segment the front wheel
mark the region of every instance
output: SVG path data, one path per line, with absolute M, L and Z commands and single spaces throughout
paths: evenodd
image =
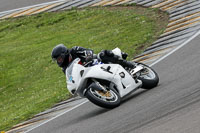
M 151 89 L 157 86 L 159 82 L 159 78 L 157 73 L 150 67 L 144 64 L 140 63 L 137 64 L 140 65 L 141 65 L 145 68 L 140 72 L 140 76 L 137 78 L 142 81 L 142 86 L 141 88 L 147 89 Z
M 113 88 L 106 89 L 108 90 L 105 92 L 103 92 L 93 88 L 89 88 L 86 92 L 85 96 L 93 103 L 99 106 L 104 108 L 111 109 L 116 107 L 120 105 L 121 99 L 121 98 L 118 92 Z M 98 86 L 101 87 L 107 87 L 105 86 Z

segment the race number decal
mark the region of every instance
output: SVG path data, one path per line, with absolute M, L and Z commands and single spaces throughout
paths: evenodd
M 106 67 L 108 68 L 101 67 L 102 70 L 112 74 L 114 73 L 110 71 L 111 67 L 111 66 Z

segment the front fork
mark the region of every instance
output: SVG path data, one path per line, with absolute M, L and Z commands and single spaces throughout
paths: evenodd
M 86 91 L 91 88 L 97 91 L 99 91 L 105 93 L 108 91 L 105 87 L 100 84 L 96 79 L 91 79 L 93 82 L 87 87 L 88 88 L 84 90 L 83 94 L 85 95 Z
M 95 81 L 93 82 L 101 88 L 100 90 L 98 88 L 99 91 L 106 92 L 107 92 L 107 89 L 99 83 L 96 79 L 92 79 L 92 81 Z

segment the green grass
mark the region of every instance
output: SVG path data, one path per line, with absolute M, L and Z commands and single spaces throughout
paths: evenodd
M 51 53 L 52 49 L 56 44 L 63 43 L 70 48 L 73 46 L 79 46 L 94 49 L 95 53 L 99 52 L 103 49 L 111 49 L 118 47 L 129 54 L 130 59 L 136 54 L 140 52 L 149 45 L 162 33 L 166 26 L 168 18 L 166 14 L 157 10 L 130 6 L 128 7 L 91 8 L 79 10 L 75 9 L 68 11 L 49 13 L 44 13 L 36 15 L 4 20 L 0 20 L 0 93 L 0 131 L 9 129 L 14 125 L 29 118 L 38 113 L 52 106 L 56 103 L 70 97 L 70 95 L 66 88 L 65 77 L 63 73 L 51 59 Z

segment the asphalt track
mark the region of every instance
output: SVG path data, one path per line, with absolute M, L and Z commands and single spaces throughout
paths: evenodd
M 54 0 L 0 0 L 0 12 L 10 10 L 24 7 L 34 5 L 43 3 L 47 2 L 56 1 Z
M 136 133 L 199 133 L 200 131 L 200 75 L 200 44 L 200 36 L 198 36 L 183 47 L 160 62 L 152 67 L 158 72 L 160 79 L 159 86 L 149 91 L 141 90 L 124 99 L 120 107 L 110 110 L 103 109 L 88 102 L 69 112 L 41 126 L 30 131 L 30 133 L 95 133 L 127 133 L 131 132 Z M 16 1 L 0 0 L 0 11 L 3 11 L 46 2 L 49 0 L 37 0 L 33 1 L 29 0 L 18 0 Z
M 160 77 L 160 81 L 159 86 L 149 91 L 141 90 L 124 99 L 120 107 L 110 110 L 103 109 L 92 104 L 93 103 L 88 102 L 69 112 L 29 132 L 32 133 L 36 133 L 40 132 L 47 133 L 113 133 L 181 133 L 200 133 L 200 75 L 200 44 L 200 36 L 198 36 L 183 47 L 154 66 L 153 67 L 158 73 Z

